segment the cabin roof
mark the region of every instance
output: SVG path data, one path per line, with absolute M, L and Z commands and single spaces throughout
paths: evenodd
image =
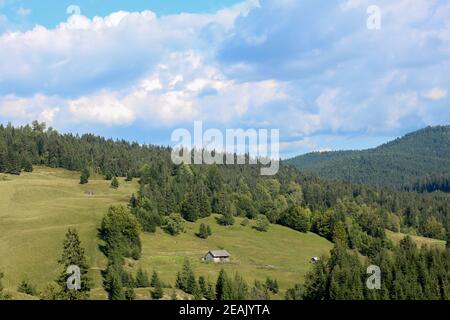
M 218 258 L 230 257 L 230 253 L 229 253 L 225 250 L 211 250 L 207 253 L 210 253 L 213 257 Z

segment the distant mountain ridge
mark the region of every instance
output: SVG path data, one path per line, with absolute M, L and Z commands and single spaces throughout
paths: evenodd
M 358 151 L 346 151 L 316 152 L 299 156 L 286 160 L 285 163 L 293 166 L 302 171 L 315 173 L 322 177 L 356 183 L 395 187 L 401 187 L 413 184 L 419 179 L 429 175 L 439 174 L 450 171 L 450 126 L 436 126 L 425 128 L 411 133 L 375 148 Z

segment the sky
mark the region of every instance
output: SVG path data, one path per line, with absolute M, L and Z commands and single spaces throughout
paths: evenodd
M 194 121 L 203 121 L 205 128 L 232 129 L 280 129 L 281 156 L 288 157 L 312 151 L 368 148 L 429 125 L 450 125 L 450 0 L 322 0 L 217 0 L 142 0 L 132 1 L 106 0 L 60 1 L 38 0 L 0 0 L 0 122 L 21 125 L 37 119 L 62 132 L 92 133 L 146 143 L 170 145 L 171 132 L 179 128 L 192 129 Z M 373 20 L 373 5 L 379 12 L 379 29 L 367 23 Z

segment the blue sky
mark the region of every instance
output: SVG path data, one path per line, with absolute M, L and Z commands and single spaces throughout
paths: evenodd
M 22 124 L 38 119 L 63 132 L 92 132 L 110 137 L 169 145 L 171 132 L 177 128 L 192 128 L 194 120 L 202 120 L 209 128 L 280 128 L 282 153 L 284 157 L 317 150 L 368 148 L 427 125 L 450 124 L 450 22 L 450 1 L 436 0 L 344 0 L 328 1 L 306 0 L 133 1 L 103 0 L 66 1 L 32 0 L 0 0 L 0 121 Z M 367 27 L 367 8 L 375 4 L 380 10 L 381 28 L 375 31 Z M 80 7 L 80 15 L 67 14 L 70 4 Z
M 184 12 L 202 13 L 213 12 L 239 2 L 236 0 L 174 0 L 133 0 L 129 1 L 117 0 L 11 0 L 3 0 L 2 12 L 7 15 L 10 20 L 18 24 L 23 23 L 27 27 L 39 24 L 50 28 L 54 27 L 67 19 L 67 10 L 71 5 L 75 5 L 79 7 L 82 14 L 90 18 L 97 16 L 105 16 L 117 11 L 123 10 L 128 11 L 137 11 L 150 10 L 159 15 L 176 14 Z M 24 19 L 23 14 L 28 18 Z

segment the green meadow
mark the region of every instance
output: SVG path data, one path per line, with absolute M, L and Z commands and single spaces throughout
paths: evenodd
M 57 277 L 61 270 L 57 262 L 62 252 L 62 242 L 68 227 L 75 227 L 78 231 L 91 268 L 91 276 L 95 286 L 100 287 L 101 281 L 100 270 L 105 266 L 106 260 L 102 253 L 98 250 L 98 243 L 97 230 L 102 217 L 111 204 L 126 204 L 129 197 L 137 188 L 137 182 L 126 182 L 120 178 L 120 188 L 116 190 L 110 188 L 110 182 L 104 180 L 99 176 L 90 177 L 88 185 L 79 185 L 79 173 L 67 171 L 62 169 L 51 169 L 37 166 L 32 173 L 23 173 L 19 176 L 5 175 L 0 175 L 0 269 L 6 274 L 3 283 L 6 288 L 15 289 L 21 280 L 28 279 L 40 288 Z M 91 196 L 85 194 L 86 190 L 90 190 L 95 193 Z
M 91 177 L 86 185 L 79 185 L 79 173 L 42 167 L 36 167 L 33 173 L 23 173 L 19 176 L 0 175 L 0 269 L 5 273 L 4 286 L 10 290 L 14 290 L 22 279 L 28 279 L 40 289 L 47 283 L 55 279 L 61 271 L 57 261 L 62 251 L 62 241 L 68 228 L 73 227 L 78 230 L 91 268 L 90 273 L 94 286 L 91 297 L 98 300 L 106 297 L 101 285 L 100 270 L 105 267 L 106 259 L 98 248 L 99 243 L 97 232 L 102 217 L 111 205 L 127 203 L 130 195 L 138 189 L 138 181 L 126 182 L 121 177 L 119 190 L 110 189 L 110 182 L 105 180 L 100 176 Z M 128 268 L 136 270 L 140 266 L 149 273 L 155 270 L 159 273 L 163 282 L 173 285 L 177 273 L 180 269 L 185 258 L 189 258 L 197 276 L 202 275 L 214 282 L 221 267 L 233 275 L 237 270 L 249 283 L 269 277 L 277 279 L 281 288 L 280 298 L 286 289 L 303 280 L 303 276 L 312 266 L 310 262 L 311 257 L 327 254 L 332 246 L 330 242 L 312 233 L 305 234 L 277 225 L 271 225 L 267 232 L 260 232 L 252 228 L 252 224 L 245 226 L 241 225 L 242 218 L 237 218 L 234 226 L 228 227 L 218 226 L 214 216 L 191 223 L 186 222 L 184 233 L 175 237 L 168 235 L 159 229 L 155 234 L 142 234 L 143 253 L 140 261 L 127 261 Z M 201 261 L 202 256 L 213 249 L 225 249 L 231 253 L 231 262 L 224 264 L 205 263 Z M 205 240 L 199 238 L 195 235 L 201 223 L 209 224 L 212 230 L 212 236 Z M 145 297 L 145 292 L 138 292 L 138 297 Z M 86 194 L 86 190 L 92 190 L 93 195 Z
M 416 243 L 418 247 L 421 247 L 425 245 L 429 247 L 437 247 L 441 249 L 444 249 L 446 245 L 446 241 L 431 238 L 421 237 L 423 236 L 410 235 L 410 236 L 415 243 Z M 406 234 L 402 233 L 397 233 L 387 230 L 386 229 L 386 234 L 389 239 L 395 244 L 398 244 L 403 238 L 407 236 Z

